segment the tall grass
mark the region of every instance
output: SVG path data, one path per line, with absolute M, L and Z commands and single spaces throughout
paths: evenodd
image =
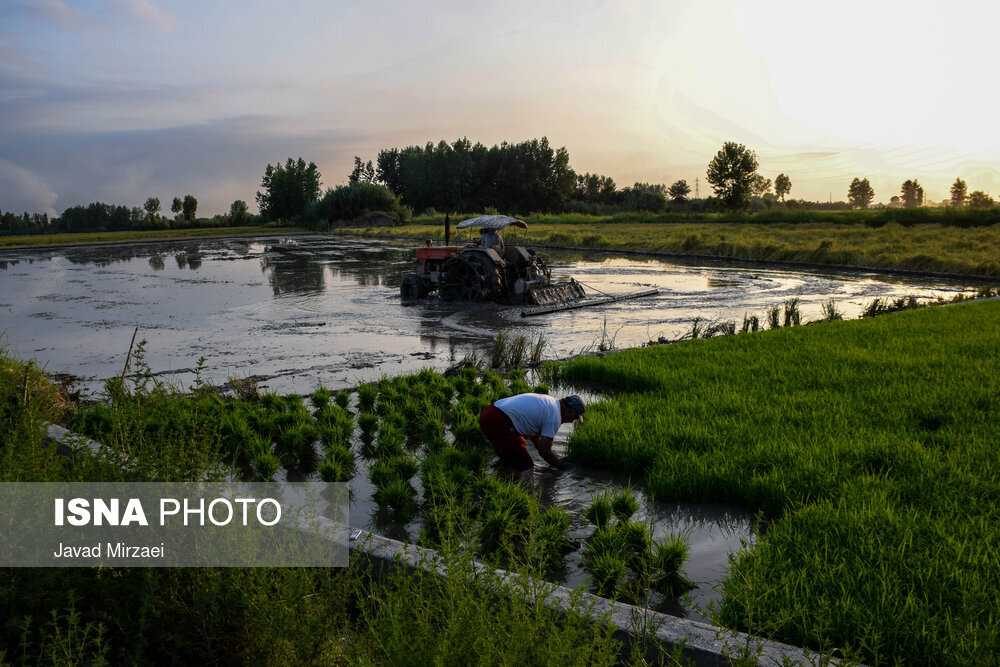
M 926 218 L 929 222 L 908 226 L 890 221 L 885 224 L 843 223 L 830 216 L 812 213 L 799 214 L 803 221 L 762 223 L 751 217 L 717 222 L 671 218 L 669 222 L 647 216 L 640 222 L 627 218 L 596 218 L 592 216 L 539 216 L 529 219 L 529 229 L 520 235 L 508 235 L 508 242 L 558 246 L 632 250 L 756 261 L 787 261 L 813 264 L 898 269 L 999 277 L 1000 259 L 995 249 L 1000 246 L 1000 225 L 994 214 L 989 225 L 968 228 L 938 223 L 933 215 Z M 390 228 L 351 229 L 344 233 L 371 236 L 407 236 L 415 239 L 441 238 L 444 226 L 417 224 Z
M 1000 302 L 982 302 L 916 310 L 854 322 L 833 322 L 699 342 L 626 351 L 601 358 L 579 358 L 562 366 L 563 379 L 619 392 L 613 398 L 594 407 L 570 439 L 570 454 L 586 464 L 632 472 L 659 499 L 735 503 L 762 514 L 768 525 L 754 547 L 738 555 L 725 582 L 720 622 L 821 649 L 839 647 L 871 664 L 909 663 L 982 664 L 1000 654 L 1000 625 L 995 621 L 1000 593 L 1000 515 L 1000 419 Z

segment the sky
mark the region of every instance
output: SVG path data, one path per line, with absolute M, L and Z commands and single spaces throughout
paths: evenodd
M 879 201 L 888 201 L 906 178 L 919 178 L 930 200 L 943 200 L 954 177 L 1000 197 L 1000 60 L 995 56 L 1000 4 L 978 0 L 841 0 L 835 3 L 804 0 L 665 0 L 546 2 L 338 2 L 331 0 L 0 0 L 0 210 L 56 212 L 95 200 L 140 206 L 147 196 L 197 195 L 201 214 L 224 212 L 234 198 L 252 202 L 266 163 L 300 156 L 319 164 L 326 188 L 345 181 L 356 154 L 372 160 L 381 148 L 465 137 L 488 144 L 543 136 L 568 149 L 574 169 L 611 175 L 621 187 L 637 181 L 668 183 L 684 178 L 706 196 L 705 166 L 724 141 L 735 140 L 758 151 L 761 173 L 771 178 L 784 171 L 793 180 L 792 197 L 843 200 L 852 177 L 869 177 Z

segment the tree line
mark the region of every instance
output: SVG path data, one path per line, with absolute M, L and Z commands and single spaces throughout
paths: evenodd
M 160 200 L 156 197 L 148 197 L 142 207 L 130 207 L 125 205 L 96 202 L 67 208 L 57 218 L 51 218 L 46 214 L 0 212 L 0 235 L 20 234 L 115 231 L 246 225 L 252 223 L 257 218 L 249 213 L 247 203 L 241 199 L 233 201 L 227 214 L 204 218 L 197 218 L 198 199 L 188 193 L 182 197 L 173 197 L 170 207 L 171 217 L 162 213 Z

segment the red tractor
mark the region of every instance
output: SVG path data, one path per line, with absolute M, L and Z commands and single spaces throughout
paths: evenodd
M 584 298 L 584 288 L 573 279 L 556 283 L 552 283 L 550 271 L 541 257 L 532 249 L 521 246 L 505 245 L 499 233 L 510 225 L 526 229 L 528 225 L 519 219 L 500 215 L 488 215 L 465 220 L 458 225 L 457 229 L 479 229 L 479 240 L 462 246 L 427 246 L 416 250 L 417 270 L 403 274 L 401 285 L 401 296 L 404 302 L 416 300 L 437 292 L 444 301 L 491 301 L 514 304 L 547 305 L 574 301 Z

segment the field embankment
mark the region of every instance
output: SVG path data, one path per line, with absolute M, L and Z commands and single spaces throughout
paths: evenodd
M 39 234 L 0 236 L 0 248 L 5 249 L 36 247 L 87 245 L 95 245 L 136 242 L 218 238 L 282 234 L 300 232 L 304 230 L 296 228 L 267 225 L 255 225 L 253 226 L 217 227 L 122 231 Z
M 922 309 L 855 322 L 837 322 L 575 359 L 562 368 L 565 379 L 615 392 L 611 399 L 595 406 L 570 441 L 571 454 L 583 463 L 631 472 L 662 500 L 732 502 L 761 513 L 768 522 L 756 545 L 737 558 L 725 583 L 721 622 L 797 644 L 827 649 L 842 647 L 868 663 L 977 664 L 992 662 L 1000 652 L 1000 447 L 1000 302 L 992 301 Z
M 739 222 L 713 214 L 694 217 L 640 215 L 605 217 L 566 214 L 531 216 L 528 231 L 505 235 L 508 240 L 548 246 L 637 251 L 697 257 L 770 262 L 793 262 L 829 266 L 897 270 L 1000 278 L 1000 224 L 965 227 L 946 222 L 869 224 L 867 218 L 826 215 L 816 215 L 815 222 L 751 217 Z M 392 236 L 442 241 L 444 225 L 437 219 L 418 218 L 414 223 L 395 227 L 341 229 L 341 233 L 363 236 Z

